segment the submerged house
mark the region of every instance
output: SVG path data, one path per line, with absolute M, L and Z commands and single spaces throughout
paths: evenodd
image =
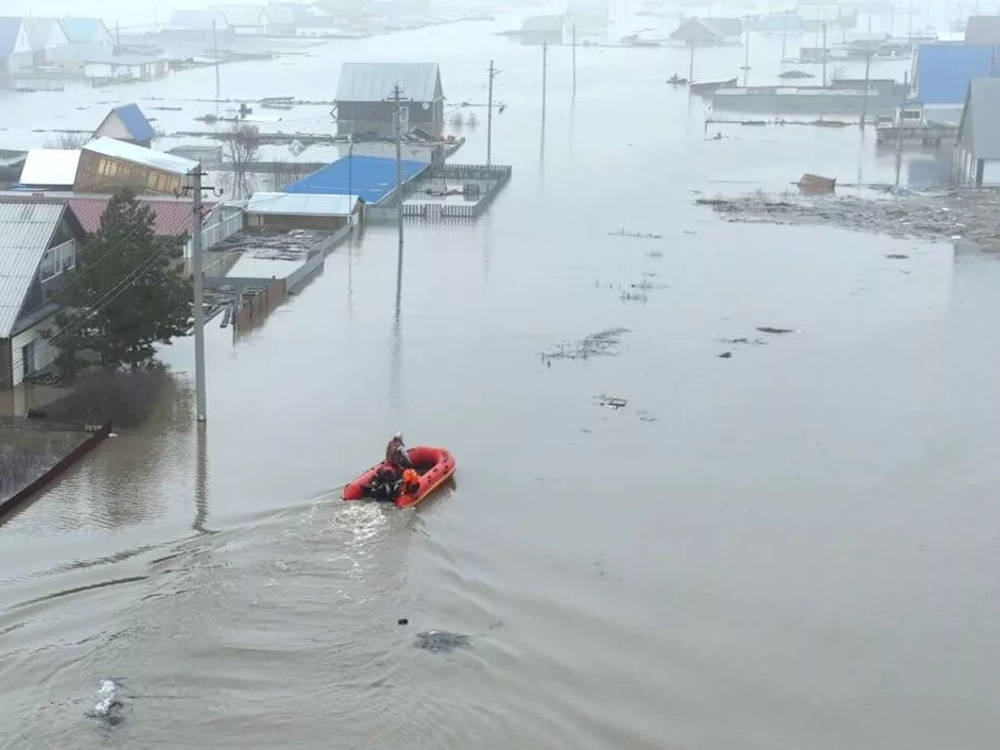
M 725 39 L 724 35 L 708 24 L 708 21 L 697 18 L 690 18 L 680 24 L 676 30 L 669 35 L 670 42 L 679 42 L 691 46 L 703 46 L 720 45 L 724 43 Z
M 959 42 L 936 42 L 919 46 L 914 55 L 912 80 L 914 97 L 922 104 L 927 120 L 958 123 L 970 84 L 974 78 L 990 78 L 1000 75 L 1000 48 L 990 44 L 971 44 Z
M 230 41 L 233 35 L 232 31 L 221 12 L 216 8 L 200 10 L 177 10 L 172 14 L 166 27 L 160 32 L 161 36 L 176 40 L 201 42 L 208 45 Z
M 1000 186 L 1000 78 L 972 79 L 968 89 L 961 117 L 953 161 L 956 182 L 961 185 L 973 187 Z
M 145 193 L 176 195 L 186 184 L 188 174 L 198 166 L 196 162 L 172 154 L 156 151 L 112 138 L 104 137 L 89 142 L 82 148 L 74 188 L 76 192 L 111 193 L 127 187 L 138 194 Z
M 264 7 L 260 5 L 217 5 L 212 8 L 220 13 L 227 26 L 234 35 L 247 36 L 258 36 L 267 34 L 267 18 Z
M 33 64 L 33 52 L 28 34 L 20 18 L 0 17 L 0 85 L 5 86 L 20 72 L 31 68 Z
M 52 18 L 25 18 L 23 22 L 32 48 L 33 64 L 35 67 L 56 61 L 69 46 L 70 42 L 59 21 Z
M 338 130 L 340 135 L 370 133 L 387 138 L 394 134 L 394 113 L 393 90 L 397 84 L 401 89 L 401 118 L 404 123 L 404 133 L 416 127 L 436 137 L 442 136 L 444 124 L 444 98 L 438 63 L 345 63 L 342 68 L 336 97 Z
M 133 103 L 114 108 L 105 118 L 94 133 L 94 138 L 101 138 L 106 137 L 143 147 L 148 148 L 157 135 L 152 126 L 137 105 Z
M 67 271 L 75 268 L 77 250 L 84 238 L 84 232 L 72 212 L 64 204 L 34 201 L 27 195 L 23 198 L 0 200 L 0 289 L 0 389 L 9 389 L 19 384 L 28 376 L 52 364 L 56 360 L 57 350 L 42 333 L 53 326 L 52 318 L 61 308 L 52 298 L 61 287 Z
M 253 229 L 282 230 L 307 229 L 336 230 L 346 226 L 348 222 L 359 210 L 360 203 L 356 195 L 305 193 L 277 193 L 263 192 L 254 194 L 248 203 L 246 210 L 247 226 Z

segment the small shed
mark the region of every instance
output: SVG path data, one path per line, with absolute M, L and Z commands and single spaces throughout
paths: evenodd
M 197 163 L 174 155 L 145 148 L 126 142 L 104 137 L 89 142 L 82 149 L 74 190 L 80 192 L 110 193 L 127 187 L 137 193 L 153 193 L 174 195 L 184 187 L 187 181 L 187 175 L 197 167 Z
M 346 63 L 342 66 L 336 99 L 338 128 L 339 134 L 373 133 L 384 138 L 394 135 L 394 112 L 393 91 L 397 84 L 401 89 L 401 115 L 411 128 L 419 128 L 436 136 L 442 135 L 444 123 L 444 97 L 438 63 Z
M 349 220 L 359 210 L 359 201 L 356 195 L 293 193 L 255 193 L 248 202 L 246 213 L 248 227 L 256 229 L 282 230 L 303 229 L 337 230 L 347 225 Z
M 133 103 L 114 108 L 105 118 L 94 133 L 94 138 L 107 137 L 148 148 L 157 135 L 152 126 L 137 105 Z
M 1000 186 L 1000 79 L 992 78 L 973 79 L 969 85 L 961 117 L 953 162 L 957 182 L 968 187 Z

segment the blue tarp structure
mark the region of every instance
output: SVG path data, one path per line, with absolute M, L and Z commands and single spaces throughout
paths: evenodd
M 1000 57 L 996 46 L 959 43 L 931 43 L 918 47 L 914 81 L 918 100 L 924 104 L 950 104 L 958 106 L 963 104 L 971 80 L 975 78 L 990 78 L 1000 76 Z
M 150 141 L 156 138 L 156 134 L 151 125 L 147 119 L 136 104 L 129 104 L 117 107 L 113 110 L 119 117 L 134 140 L 139 142 Z
M 299 193 L 356 195 L 369 204 L 375 204 L 386 198 L 396 188 L 396 161 L 392 158 L 361 156 L 353 156 L 340 159 L 291 184 L 283 190 L 287 193 Z M 430 165 L 424 162 L 403 160 L 401 164 L 402 180 L 404 184 L 423 173 Z

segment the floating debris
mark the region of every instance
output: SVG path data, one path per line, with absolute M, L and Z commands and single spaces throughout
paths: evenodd
M 453 651 L 459 648 L 467 648 L 470 644 L 470 636 L 445 631 L 429 630 L 417 634 L 414 644 L 416 648 L 437 653 L 445 653 Z
M 619 348 L 623 335 L 629 332 L 628 328 L 616 327 L 593 333 L 578 341 L 562 343 L 553 349 L 541 353 L 542 361 L 549 362 L 554 359 L 585 359 L 592 356 L 616 356 L 620 353 Z
M 617 410 L 625 407 L 628 403 L 627 399 L 606 394 L 602 394 L 596 397 L 597 403 L 601 406 Z
M 776 335 L 794 333 L 796 329 L 781 328 L 766 326 L 758 327 L 757 326 L 756 330 L 764 333 Z
M 620 296 L 622 301 L 642 302 L 643 303 L 648 302 L 648 295 L 642 292 L 635 292 L 623 291 Z
M 84 714 L 90 718 L 96 718 L 112 726 L 120 724 L 124 719 L 122 712 L 124 705 L 120 695 L 119 684 L 113 680 L 105 679 L 101 683 L 97 693 L 98 701 L 91 710 Z
M 732 345 L 741 344 L 759 346 L 767 345 L 767 341 L 759 338 L 751 339 L 743 337 L 727 339 L 725 338 L 719 340 L 720 343 L 724 343 Z
M 640 421 L 645 422 L 657 422 L 658 418 L 650 413 L 644 410 L 640 410 L 637 414 Z
M 891 253 L 884 256 L 888 259 L 900 260 L 903 259 L 909 259 L 910 257 L 909 255 L 896 253 Z
M 621 229 L 606 233 L 610 236 L 615 236 L 644 239 L 662 239 L 662 235 L 653 233 L 636 232 L 622 227 Z
M 717 355 L 718 358 L 728 359 L 732 357 L 732 352 L 726 351 L 728 352 L 724 352 Z
M 646 253 L 646 256 L 650 258 L 663 258 L 663 251 L 651 251 Z

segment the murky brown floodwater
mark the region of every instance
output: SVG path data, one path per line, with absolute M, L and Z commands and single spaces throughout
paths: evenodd
M 473 225 L 408 225 L 399 315 L 394 231 L 379 227 L 329 258 L 324 273 L 252 335 L 233 344 L 230 330 L 209 329 L 209 423 L 202 433 L 193 423 L 189 393 L 145 429 L 113 439 L 0 531 L 0 743 L 3 747 L 754 748 L 987 748 L 1000 730 L 995 712 L 998 537 L 998 368 L 997 295 L 1000 267 L 993 256 L 827 228 L 728 224 L 691 202 L 694 196 L 784 186 L 805 171 L 891 181 L 892 157 L 877 157 L 855 129 L 756 129 L 719 142 L 703 141 L 702 106 L 662 81 L 687 63 L 684 50 L 581 50 L 578 100 L 568 101 L 568 51 L 552 51 L 547 137 L 539 136 L 539 53 L 490 34 L 508 24 L 468 24 L 335 45 L 289 66 L 239 65 L 223 70 L 228 95 L 329 94 L 342 59 L 437 58 L 450 100 L 482 100 L 489 56 L 504 70 L 497 94 L 511 105 L 497 123 L 495 161 L 514 164 L 514 179 L 486 218 Z M 412 443 L 446 444 L 460 462 L 455 485 L 413 513 L 340 501 L 337 487 L 373 461 L 396 428 Z M 617 325 L 627 328 L 620 356 L 542 363 L 541 350 Z M 126 720 L 113 728 L 87 716 L 103 678 L 120 682 Z M 212 71 L 196 71 L 106 97 L 181 96 L 209 81 Z M 470 635 L 468 646 L 437 653 L 413 647 L 416 634 L 432 628 Z M 743 61 L 739 47 L 700 56 L 707 77 L 728 77 Z M 188 384 L 191 342 L 180 342 L 162 355 Z M 481 161 L 485 129 L 478 128 L 458 160 Z M 608 236 L 621 227 L 664 235 L 659 241 Z M 601 393 L 629 399 L 617 412 L 595 403 Z M 621 298 L 647 279 L 646 302 Z M 763 325 L 796 330 L 783 335 L 759 333 Z M 61 101 L 37 94 L 38 111 Z M 26 115 L 3 109 L 13 129 Z M 744 336 L 763 345 L 721 343 Z

